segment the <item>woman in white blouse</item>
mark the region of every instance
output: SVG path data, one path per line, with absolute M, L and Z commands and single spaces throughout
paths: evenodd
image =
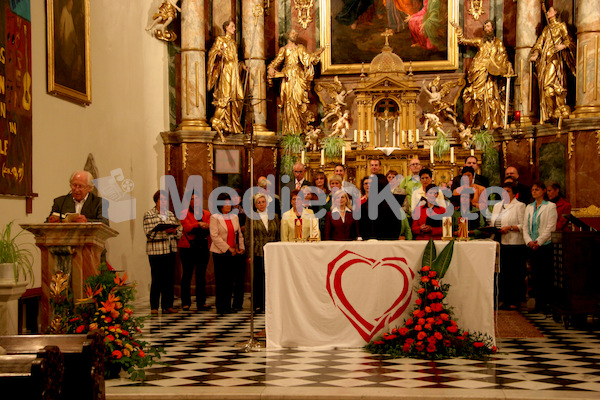
M 281 241 L 286 242 L 292 242 L 297 239 L 302 240 L 306 240 L 310 238 L 320 240 L 320 234 L 318 220 L 314 217 L 314 212 L 307 207 L 302 205 L 303 202 L 299 194 L 303 193 L 298 190 L 291 191 L 291 200 L 292 208 L 282 215 L 281 224 Z M 311 194 L 307 193 L 305 200 L 311 200 Z
M 501 236 L 500 257 L 501 267 L 499 277 L 499 297 L 501 302 L 500 309 L 517 309 L 521 301 L 525 301 L 526 289 L 526 249 L 522 232 L 526 205 L 516 199 L 517 186 L 512 182 L 508 181 L 502 185 L 508 196 L 494 205 L 491 218 L 491 226 L 497 228 Z
M 549 313 L 549 303 L 553 287 L 553 254 L 551 242 L 551 233 L 555 230 L 557 219 L 556 205 L 545 198 L 546 192 L 546 185 L 542 182 L 535 182 L 531 188 L 531 193 L 534 201 L 527 206 L 525 211 L 523 235 L 524 240 L 528 248 L 528 256 L 530 260 L 532 269 L 533 286 L 534 296 L 536 300 L 534 312 L 538 312 Z

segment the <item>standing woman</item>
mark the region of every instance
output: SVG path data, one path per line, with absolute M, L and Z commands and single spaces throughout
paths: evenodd
M 210 213 L 206 210 L 199 208 L 200 220 L 195 217 L 195 206 L 200 207 L 201 202 L 199 196 L 193 193 L 189 208 L 185 217 L 181 221 L 183 229 L 183 234 L 178 243 L 182 267 L 181 292 L 182 310 L 189 311 L 191 304 L 191 289 L 190 289 L 192 277 L 195 272 L 196 296 L 196 303 L 198 311 L 211 309 L 206 303 L 205 277 L 209 256 L 208 240 L 209 232 Z
M 308 240 L 309 238 L 320 239 L 320 234 L 318 221 L 315 220 L 314 212 L 307 207 L 302 205 L 303 201 L 300 196 L 301 191 L 297 190 L 293 190 L 291 193 L 291 200 L 292 208 L 282 215 L 281 224 L 281 241 L 286 242 L 294 242 L 297 236 L 299 239 Z M 310 200 L 311 193 L 308 193 L 305 200 Z
M 343 190 L 338 190 L 333 194 L 333 198 L 331 211 L 328 211 L 325 217 L 324 230 L 324 240 L 347 241 L 356 240 L 359 235 L 358 222 L 353 218 L 351 204 L 348 194 Z
M 551 241 L 551 234 L 555 229 L 557 221 L 556 205 L 545 199 L 546 191 L 545 183 L 537 181 L 531 186 L 531 193 L 534 201 L 527 206 L 525 211 L 523 235 L 524 240 L 528 248 L 528 256 L 531 262 L 534 294 L 536 300 L 533 312 L 548 312 L 549 303 L 553 285 L 553 255 Z
M 517 309 L 526 296 L 526 248 L 522 233 L 526 206 L 515 197 L 518 191 L 515 182 L 508 181 L 503 184 L 503 189 L 508 193 L 508 201 L 497 202 L 493 208 L 490 225 L 498 229 L 501 236 L 500 245 L 500 259 L 501 265 L 499 277 L 499 293 L 502 309 Z
M 244 253 L 244 239 L 237 215 L 231 213 L 232 208 L 230 195 L 223 193 L 218 196 L 217 200 L 226 202 L 224 204 L 217 207 L 219 212 L 210 216 L 210 220 L 209 229 L 212 242 L 210 247 L 213 257 L 215 276 L 217 314 L 222 315 L 230 313 L 232 306 L 232 296 L 234 275 L 237 261 L 234 256 Z
M 360 205 L 364 204 L 368 200 L 370 184 L 370 176 L 364 176 L 361 182 L 361 190 L 362 196 L 360 200 Z
M 561 192 L 561 188 L 559 183 L 554 181 L 549 181 L 547 187 L 547 194 L 550 202 L 554 203 L 556 205 L 557 213 L 557 218 L 556 231 L 566 231 L 568 220 L 562 215 L 571 214 L 571 204 L 562 197 Z
M 158 314 L 159 303 L 161 304 L 163 313 L 168 314 L 178 312 L 173 309 L 174 293 L 174 277 L 177 248 L 177 240 L 181 237 L 182 229 L 174 214 L 168 208 L 168 195 L 165 191 L 159 190 L 153 196 L 155 206 L 144 214 L 143 225 L 147 240 L 146 250 L 149 260 L 151 271 L 150 303 L 152 315 Z
M 267 201 L 265 193 L 259 193 L 253 196 L 253 204 L 256 212 L 260 218 L 253 221 L 253 226 L 254 242 L 253 246 L 254 256 L 254 279 L 253 283 L 254 305 L 256 312 L 263 312 L 265 307 L 265 281 L 264 258 L 264 253 L 263 246 L 270 242 L 274 242 L 279 240 L 280 221 L 278 215 L 274 214 L 272 219 L 270 219 L 267 210 Z M 244 235 L 246 243 L 246 248 L 250 248 L 251 226 L 250 228 L 251 219 L 247 217 L 244 231 Z

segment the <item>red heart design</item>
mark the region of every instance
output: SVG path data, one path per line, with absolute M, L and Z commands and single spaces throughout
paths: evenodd
M 363 338 L 368 343 L 379 331 L 383 327 L 401 316 L 411 302 L 412 298 L 412 293 L 411 286 L 414 276 L 414 271 L 409 268 L 405 258 L 399 257 L 390 257 L 382 258 L 380 262 L 345 249 L 341 254 L 328 264 L 327 283 L 327 290 L 334 303 L 342 312 Z M 358 264 L 366 264 L 371 266 L 371 271 L 377 267 L 390 267 L 396 269 L 401 273 L 403 280 L 402 290 L 391 306 L 390 306 L 379 316 L 370 321 L 358 313 L 355 307 L 349 301 L 342 287 L 342 275 L 351 267 Z

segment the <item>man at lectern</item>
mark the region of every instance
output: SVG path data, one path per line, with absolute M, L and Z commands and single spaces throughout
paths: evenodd
M 53 205 L 49 216 L 46 222 L 54 223 L 57 222 L 77 222 L 81 223 L 90 222 L 102 222 L 108 225 L 109 223 L 108 219 L 103 216 L 103 208 L 107 210 L 108 206 L 103 207 L 104 199 L 92 193 L 93 186 L 92 175 L 86 171 L 76 171 L 71 175 L 70 182 L 70 192 L 66 195 L 54 199 Z

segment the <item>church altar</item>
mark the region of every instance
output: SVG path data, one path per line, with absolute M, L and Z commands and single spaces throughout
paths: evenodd
M 329 241 L 308 243 L 269 243 L 265 247 L 266 301 L 266 328 L 268 348 L 292 347 L 321 349 L 361 347 L 382 333 L 398 325 L 411 316 L 417 296 L 414 290 L 416 286 L 426 241 L 378 241 L 338 242 Z M 454 308 L 455 318 L 461 328 L 471 332 L 483 332 L 495 339 L 493 298 L 496 243 L 492 241 L 455 242 L 453 257 L 446 276 L 440 281 L 451 285 L 446 302 Z M 436 241 L 438 255 L 448 242 Z

